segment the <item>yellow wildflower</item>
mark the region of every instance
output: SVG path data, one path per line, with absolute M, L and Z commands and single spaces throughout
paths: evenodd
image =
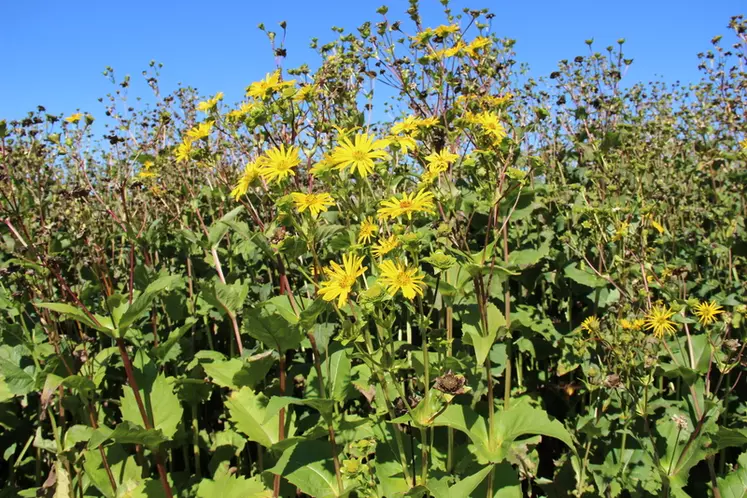
M 239 108 L 231 111 L 226 114 L 226 118 L 229 120 L 237 120 L 242 118 L 251 112 L 255 108 L 256 104 L 249 102 L 243 102 Z
M 377 212 L 379 219 L 384 220 L 391 218 L 395 218 L 407 214 L 408 220 L 412 218 L 413 213 L 417 212 L 434 213 L 434 208 L 433 199 L 434 195 L 430 192 L 418 191 L 420 192 L 409 194 L 403 194 L 401 200 L 394 196 L 387 200 L 381 202 L 381 207 Z
M 398 146 L 403 153 L 406 154 L 411 150 L 414 150 L 416 147 L 416 142 L 412 137 L 408 136 L 404 136 L 390 135 L 386 139 L 390 144 Z
M 664 334 L 673 334 L 675 331 L 675 323 L 669 319 L 675 313 L 668 307 L 660 306 L 656 305 L 651 309 L 650 313 L 646 315 L 645 326 L 647 330 L 653 330 L 654 336 L 660 339 L 663 338 Z
M 581 328 L 588 333 L 594 333 L 599 331 L 600 327 L 600 322 L 596 316 L 591 316 L 584 319 L 581 325 Z
M 187 137 L 185 137 L 183 142 L 178 145 L 175 152 L 175 156 L 178 163 L 185 162 L 190 158 L 192 150 L 192 140 Z
M 432 31 L 437 36 L 443 38 L 450 34 L 457 33 L 460 29 L 458 25 L 440 25 Z
M 69 116 L 65 118 L 66 123 L 74 124 L 81 120 L 83 116 L 82 113 L 76 113 Z
M 367 267 L 362 266 L 363 257 L 358 257 L 352 254 L 343 255 L 343 266 L 331 261 L 330 268 L 324 270 L 329 279 L 323 283 L 317 293 L 326 301 L 332 301 L 336 298 L 338 307 L 343 307 L 347 300 L 358 277 L 364 273 Z
M 491 45 L 492 43 L 492 39 L 486 37 L 478 36 L 471 42 L 465 47 L 465 51 L 471 56 L 473 57 L 477 56 L 477 52 L 482 49 Z
M 389 156 L 384 150 L 389 144 L 387 140 L 381 139 L 377 139 L 372 135 L 364 133 L 355 136 L 352 141 L 348 138 L 342 138 L 340 143 L 331 154 L 331 161 L 336 169 L 343 170 L 349 167 L 355 171 L 361 176 L 366 176 L 373 172 L 374 164 L 374 160 L 384 159 Z
M 632 330 L 634 327 L 632 322 L 627 319 L 621 319 L 619 322 L 620 326 L 625 330 Z
M 395 234 L 383 239 L 374 247 L 372 252 L 378 257 L 381 257 L 386 254 L 397 248 L 400 244 L 400 243 Z
M 308 84 L 299 88 L 299 89 L 294 95 L 292 100 L 296 102 L 309 101 L 313 99 L 317 92 L 317 87 L 313 84 Z
M 190 140 L 194 141 L 206 138 L 208 137 L 215 122 L 211 121 L 205 121 L 187 131 L 186 135 Z
M 386 260 L 379 267 L 381 274 L 379 278 L 381 284 L 386 287 L 389 294 L 393 296 L 400 290 L 405 298 L 412 300 L 417 295 L 423 296 L 424 278 L 417 268 L 407 266 L 403 263 L 396 263 L 390 260 Z
M 263 99 L 284 88 L 295 84 L 295 80 L 285 81 L 280 81 L 281 75 L 279 70 L 271 74 L 267 74 L 264 80 L 252 83 L 247 90 L 247 96 L 253 97 L 259 99 Z
M 208 112 L 216 107 L 218 102 L 223 99 L 223 92 L 218 92 L 214 97 L 206 101 L 200 102 L 197 107 L 198 111 Z
M 326 212 L 330 206 L 336 205 L 335 204 L 334 200 L 329 193 L 318 193 L 320 194 L 295 192 L 291 194 L 292 197 L 299 212 L 303 212 L 308 209 L 313 217 L 315 218 L 322 212 Z
M 501 141 L 506 135 L 505 129 L 501 123 L 499 115 L 497 113 L 490 111 L 486 111 L 474 116 L 474 121 L 481 126 L 485 133 L 493 137 L 494 141 Z
M 719 305 L 713 301 L 709 302 L 702 302 L 695 306 L 695 314 L 697 315 L 698 319 L 702 325 L 706 326 L 713 322 L 718 314 L 723 313 L 723 308 Z
M 240 197 L 246 194 L 250 186 L 257 180 L 260 175 L 260 168 L 255 161 L 251 161 L 246 164 L 244 172 L 236 186 L 232 191 L 230 195 L 236 200 L 238 201 Z
M 143 164 L 143 169 L 138 173 L 137 177 L 140 179 L 144 179 L 156 177 L 157 173 L 155 171 L 151 171 L 151 168 L 154 166 L 154 162 L 150 160 L 146 160 Z
M 658 234 L 663 234 L 665 231 L 664 227 L 659 223 L 655 220 L 651 219 L 651 225 L 660 233 Z
M 438 123 L 438 119 L 434 117 L 426 118 L 419 118 L 412 115 L 407 117 L 403 120 L 394 124 L 391 129 L 391 134 L 395 135 L 402 134 L 417 136 L 421 129 L 432 126 Z
M 298 165 L 301 161 L 298 148 L 294 146 L 289 146 L 281 145 L 267 151 L 260 159 L 261 168 L 260 173 L 263 178 L 269 181 L 279 182 L 283 180 L 288 176 L 296 175 L 292 168 Z
M 458 155 L 450 152 L 443 148 L 440 152 L 435 152 L 425 157 L 425 159 L 428 164 L 428 170 L 437 174 L 446 171 L 452 163 L 458 159 Z
M 367 217 L 361 223 L 358 235 L 357 241 L 359 244 L 364 243 L 370 243 L 371 239 L 378 231 L 378 225 L 375 224 L 371 218 Z

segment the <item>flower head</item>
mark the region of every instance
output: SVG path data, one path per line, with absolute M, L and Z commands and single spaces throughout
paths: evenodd
M 475 123 L 480 125 L 485 133 L 493 138 L 497 142 L 502 140 L 506 135 L 505 129 L 501 123 L 499 115 L 495 112 L 487 111 L 478 114 L 473 118 Z
M 595 333 L 599 331 L 600 327 L 600 323 L 599 319 L 595 316 L 589 316 L 582 322 L 581 326 L 582 330 L 586 331 L 588 333 Z
M 197 107 L 197 109 L 204 112 L 208 112 L 216 107 L 218 102 L 223 99 L 223 92 L 218 92 L 214 97 L 206 101 L 200 102 Z
M 380 257 L 390 252 L 396 248 L 400 245 L 400 243 L 396 235 L 392 235 L 387 238 L 381 239 L 379 243 L 373 248 L 373 252 L 376 256 Z
M 187 131 L 186 135 L 190 140 L 194 141 L 208 137 L 212 129 L 213 125 L 213 121 L 205 121 Z
M 386 139 L 389 143 L 391 147 L 391 145 L 397 146 L 406 155 L 410 150 L 414 150 L 417 145 L 414 138 L 410 136 L 389 135 Z
M 65 120 L 67 123 L 74 124 L 81 120 L 83 116 L 82 113 L 75 113 L 70 116 L 66 117 Z
M 723 313 L 723 308 L 719 305 L 713 301 L 708 302 L 702 302 L 695 306 L 695 313 L 702 325 L 706 326 L 713 322 L 718 314 Z
M 438 121 L 436 117 L 424 118 L 419 118 L 413 115 L 410 115 L 403 120 L 393 125 L 391 129 L 391 134 L 395 135 L 402 134 L 416 136 L 421 130 L 421 129 L 435 125 Z
M 374 223 L 372 219 L 368 217 L 362 221 L 359 231 L 357 241 L 359 244 L 364 242 L 366 243 L 370 243 L 371 239 L 378 231 L 378 226 Z
M 185 137 L 184 141 L 177 146 L 175 153 L 176 160 L 180 163 L 185 162 L 190 158 L 192 150 L 192 140 L 187 137 Z
M 315 219 L 321 212 L 326 212 L 329 207 L 335 204 L 334 200 L 329 193 L 321 193 L 317 194 L 311 193 L 307 194 L 299 192 L 290 194 L 292 197 L 299 212 L 302 212 L 308 209 Z
M 440 152 L 435 152 L 425 157 L 425 159 L 428 164 L 428 170 L 435 174 L 437 174 L 446 171 L 453 162 L 457 160 L 459 156 L 443 148 Z
M 417 295 L 423 296 L 424 278 L 417 268 L 413 267 L 409 267 L 404 263 L 387 260 L 382 263 L 379 267 L 381 274 L 379 278 L 380 283 L 387 288 L 388 293 L 393 296 L 400 290 L 405 298 L 412 300 Z
M 400 199 L 394 196 L 387 200 L 381 202 L 381 206 L 377 212 L 379 219 L 386 220 L 390 218 L 395 218 L 404 215 L 411 219 L 413 213 L 417 212 L 434 213 L 433 193 L 419 190 L 419 192 L 410 194 L 404 193 Z
M 664 334 L 673 334 L 676 330 L 674 322 L 669 319 L 675 314 L 669 307 L 655 305 L 646 317 L 645 322 L 645 328 L 648 330 L 653 330 L 654 336 L 660 339 L 663 338 Z
M 274 73 L 266 75 L 265 79 L 252 83 L 247 90 L 247 96 L 262 99 L 269 97 L 274 93 L 284 88 L 295 84 L 295 80 L 285 81 L 280 81 L 281 76 L 280 71 L 275 71 Z
M 464 48 L 470 56 L 474 57 L 477 55 L 478 51 L 491 45 L 492 43 L 492 39 L 486 37 L 478 36 Z
M 260 168 L 255 161 L 249 161 L 245 167 L 244 172 L 236 186 L 232 191 L 230 195 L 237 201 L 242 196 L 246 194 L 249 188 L 257 179 L 260 175 Z
M 321 287 L 318 292 L 325 301 L 331 301 L 337 299 L 337 304 L 339 308 L 344 306 L 353 287 L 358 277 L 364 273 L 367 267 L 362 266 L 363 257 L 358 257 L 353 254 L 343 255 L 343 266 L 331 261 L 330 268 L 325 270 L 328 280 L 322 283 Z
M 340 143 L 334 150 L 331 155 L 331 163 L 335 164 L 335 168 L 342 170 L 349 167 L 358 173 L 359 176 L 367 176 L 373 172 L 374 165 L 374 161 L 387 158 L 388 154 L 384 150 L 389 144 L 388 140 L 377 139 L 372 135 L 362 133 L 356 135 L 352 141 L 348 137 L 341 138 Z
M 298 148 L 294 146 L 289 146 L 281 145 L 267 151 L 260 159 L 261 169 L 260 173 L 265 180 L 279 182 L 283 180 L 288 176 L 296 175 L 292 168 L 298 165 L 301 161 Z

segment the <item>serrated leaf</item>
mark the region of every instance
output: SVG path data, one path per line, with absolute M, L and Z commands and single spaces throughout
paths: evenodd
M 146 288 L 131 304 L 122 315 L 117 325 L 121 334 L 129 328 L 131 324 L 141 316 L 141 315 L 149 310 L 152 303 L 158 295 L 178 286 L 182 281 L 181 277 L 173 275 L 167 275 L 159 278 L 149 284 Z
M 717 479 L 718 487 L 721 494 L 721 498 L 747 498 L 747 452 L 743 452 L 738 459 L 738 468 L 733 472 L 729 473 L 726 477 Z
M 279 315 L 269 315 L 263 314 L 262 310 L 255 308 L 245 314 L 242 331 L 253 337 L 261 342 L 266 346 L 279 352 L 284 354 L 287 350 L 297 348 L 301 343 L 303 336 L 299 329 L 291 324 Z
M 267 407 L 269 400 L 263 393 L 255 393 L 251 388 L 245 387 L 237 391 L 232 392 L 228 397 L 225 403 L 228 408 L 231 420 L 238 431 L 246 435 L 250 440 L 269 448 L 279 440 L 278 433 L 278 416 L 276 415 L 266 420 Z
M 296 486 L 304 493 L 317 498 L 328 498 L 344 496 L 349 493 L 350 489 L 339 490 L 336 480 L 330 445 L 326 442 L 313 440 L 314 441 L 303 441 L 285 450 L 274 467 L 265 471 L 273 474 L 280 475 Z M 344 487 L 347 482 L 343 482 Z
M 171 438 L 175 435 L 183 413 L 183 409 L 173 387 L 173 378 L 159 374 L 151 386 L 139 386 L 141 396 L 147 415 L 150 419 L 153 429 L 161 431 L 166 438 Z M 124 386 L 124 396 L 121 400 L 121 408 L 123 420 L 138 426 L 145 427 L 132 389 L 128 386 Z
M 226 473 L 215 477 L 215 479 L 202 479 L 197 490 L 197 498 L 268 498 L 272 497 L 272 491 L 267 489 L 258 476 L 248 479 L 242 476 L 230 475 Z

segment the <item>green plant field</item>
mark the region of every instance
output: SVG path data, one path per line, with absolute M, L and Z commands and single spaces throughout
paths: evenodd
M 588 40 L 585 54 L 561 61 L 549 78 L 537 78 L 515 61 L 514 41 L 491 34 L 488 11 L 445 12 L 442 26 L 425 27 L 414 0 L 405 14 L 381 8 L 373 21 L 326 44 L 313 40 L 319 59 L 297 69 L 283 66 L 285 23 L 275 33 L 262 26 L 279 66 L 246 88 L 246 99 L 234 103 L 185 87 L 167 96 L 159 88 L 160 65 L 153 62 L 143 74 L 153 91 L 148 106 L 127 95 L 131 80 L 107 68 L 113 91 L 102 99 L 107 115 L 52 116 L 41 108 L 21 120 L 0 123 L 0 497 L 454 497 L 747 497 L 747 388 L 744 377 L 747 304 L 747 21 L 739 15 L 699 53 L 701 80 L 685 84 L 625 84 L 624 74 L 633 61 L 623 54 L 624 40 L 603 48 Z

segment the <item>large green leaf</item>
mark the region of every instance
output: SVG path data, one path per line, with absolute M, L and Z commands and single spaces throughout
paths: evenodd
M 33 391 L 36 383 L 36 370 L 34 365 L 30 364 L 24 367 L 20 367 L 24 360 L 24 346 L 18 346 L 12 347 L 5 345 L 0 348 L 0 377 L 2 377 L 9 393 L 16 395 L 25 395 Z
M 277 414 L 266 421 L 267 406 L 270 400 L 263 394 L 255 392 L 246 386 L 237 391 L 231 392 L 226 401 L 231 419 L 238 431 L 246 435 L 250 441 L 254 441 L 268 448 L 279 441 L 278 435 L 279 421 Z
M 225 465 L 217 470 L 215 476 L 211 479 L 202 479 L 197 490 L 197 498 L 270 498 L 272 495 L 272 491 L 267 489 L 259 477 L 248 478 L 238 475 L 233 475 L 228 472 Z
M 254 308 L 245 314 L 243 325 L 243 331 L 261 342 L 266 346 L 279 352 L 283 353 L 290 349 L 295 349 L 300 345 L 304 336 L 298 327 L 291 324 L 281 316 L 277 315 L 269 315 L 258 308 Z
M 747 498 L 747 452 L 743 452 L 738 459 L 738 468 L 733 472 L 729 473 L 726 477 L 717 479 L 718 487 L 721 494 L 721 498 Z
M 344 488 L 350 483 L 343 482 L 344 489 L 340 490 L 336 480 L 330 444 L 322 441 L 313 440 L 311 441 L 303 441 L 285 450 L 274 467 L 265 471 L 273 474 L 280 475 L 296 486 L 304 493 L 317 498 L 328 498 L 344 496 L 353 490 Z
M 160 294 L 176 287 L 182 283 L 181 277 L 173 275 L 167 275 L 159 278 L 149 284 L 146 288 L 132 303 L 124 312 L 119 320 L 118 327 L 121 335 L 137 319 L 144 313 L 149 310 L 152 303 L 156 297 Z
M 136 488 L 142 481 L 142 470 L 137 464 L 134 456 L 128 454 L 120 444 L 114 444 L 106 448 L 106 457 L 117 486 L 117 491 Z M 118 495 L 112 488 L 107 472 L 103 465 L 99 449 L 89 449 L 84 453 L 85 459 L 84 467 L 86 475 L 97 489 L 107 498 L 114 498 Z
M 585 286 L 594 288 L 603 287 L 607 284 L 606 280 L 602 279 L 586 267 L 584 266 L 578 266 L 574 263 L 565 267 L 564 272 L 565 276 L 578 283 Z
M 339 349 L 329 354 L 321 366 L 322 370 L 327 386 L 327 396 L 335 401 L 342 402 L 346 400 L 351 384 L 351 373 L 352 364 L 346 349 Z
M 171 438 L 175 435 L 183 413 L 183 409 L 179 400 L 174 391 L 173 378 L 159 374 L 151 386 L 139 386 L 141 396 L 147 415 L 150 419 L 153 429 L 160 430 L 166 438 Z M 124 396 L 121 400 L 121 408 L 123 420 L 130 422 L 137 426 L 144 427 L 144 423 L 132 389 L 128 386 L 124 386 Z

